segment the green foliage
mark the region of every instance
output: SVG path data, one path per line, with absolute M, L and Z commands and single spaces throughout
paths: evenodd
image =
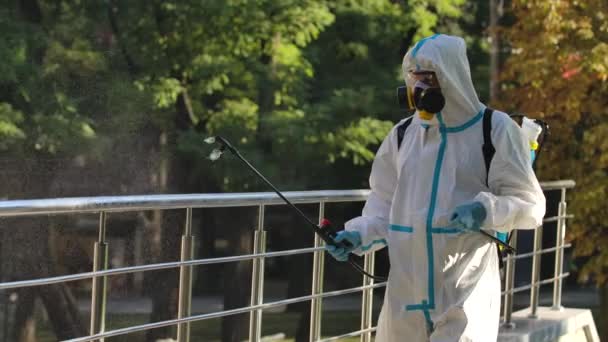
M 0 148 L 33 156 L 60 155 L 67 157 L 83 154 L 102 163 L 113 159 L 117 150 L 128 152 L 131 145 L 149 149 L 151 159 L 160 150 L 162 158 L 173 155 L 189 162 L 188 178 L 201 189 L 213 188 L 234 191 L 267 189 L 230 162 L 211 164 L 205 157 L 210 150 L 201 140 L 209 134 L 223 134 L 235 144 L 258 166 L 283 188 L 364 187 L 375 150 L 393 124 L 404 116 L 396 107 L 394 88 L 401 83 L 400 68 L 402 56 L 414 40 L 430 34 L 438 24 L 454 29 L 461 14 L 462 0 L 410 0 L 403 2 L 384 0 L 327 0 L 134 1 L 100 1 L 84 2 L 39 0 L 40 16 L 14 6 L 0 10 L 0 26 L 5 36 L 0 42 L 0 83 L 9 89 L 0 96 Z
M 329 146 L 328 157 L 330 162 L 334 162 L 338 158 L 350 158 L 355 165 L 362 165 L 370 162 L 374 159 L 375 152 L 369 150 L 368 146 L 379 144 L 385 137 L 387 133 L 393 125 L 391 122 L 381 121 L 367 117 L 363 117 L 357 122 L 352 122 L 349 126 L 341 128 L 335 132 L 328 132 L 324 138 L 325 142 Z
M 151 86 L 152 90 L 154 102 L 157 108 L 162 109 L 168 108 L 172 107 L 175 103 L 179 95 L 184 91 L 184 87 L 180 83 L 178 79 L 167 77 L 161 77 Z
M 507 109 L 517 109 L 532 116 L 542 118 L 549 122 L 552 132 L 551 142 L 543 153 L 539 173 L 543 179 L 575 178 L 577 186 L 570 201 L 576 218 L 570 228 L 570 238 L 576 242 L 576 255 L 591 257 L 580 273 L 581 280 L 594 279 L 599 285 L 607 282 L 608 252 L 603 246 L 606 242 L 605 199 L 608 192 L 608 144 L 605 138 L 608 131 L 608 101 L 605 95 L 608 88 L 608 60 L 606 53 L 608 38 L 608 28 L 605 18 L 608 8 L 605 1 L 597 0 L 567 2 L 518 0 L 513 2 L 513 13 L 518 19 L 514 25 L 506 29 L 513 53 L 507 62 L 503 75 L 505 91 L 502 100 Z
M 253 139 L 257 130 L 259 117 L 258 112 L 258 105 L 254 102 L 246 98 L 235 100 L 227 99 L 218 105 L 218 110 L 210 113 L 207 126 L 210 135 L 227 134 L 231 136 L 241 137 L 241 142 L 244 143 Z
M 441 0 L 412 0 L 407 2 L 412 11 L 406 11 L 409 21 L 415 23 L 416 33 L 413 39 L 418 40 L 432 34 L 434 28 L 438 25 L 440 17 L 455 18 L 461 16 L 461 10 L 460 6 L 464 4 L 465 0 L 453 0 L 449 1 Z M 432 7 L 434 11 L 431 10 Z
M 23 115 L 21 112 L 14 110 L 10 104 L 4 103 L 0 103 L 0 151 L 6 150 L 26 137 L 25 133 L 23 131 L 19 126 L 23 121 Z

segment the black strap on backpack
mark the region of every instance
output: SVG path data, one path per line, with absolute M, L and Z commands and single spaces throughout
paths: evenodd
M 483 132 L 484 142 L 482 148 L 483 155 L 486 168 L 486 185 L 488 185 L 488 179 L 491 162 L 495 153 L 495 149 L 492 142 L 491 138 L 492 118 L 493 110 L 487 107 L 486 108 L 483 117 Z
M 483 155 L 486 168 L 486 185 L 488 185 L 489 172 L 492 160 L 495 153 L 495 149 L 492 142 L 491 136 L 492 122 L 492 118 L 493 110 L 488 107 L 485 108 L 483 119 L 483 132 L 484 142 L 482 148 Z M 499 269 L 502 269 L 504 267 L 504 263 L 503 259 L 505 255 L 502 251 L 499 244 L 496 243 L 499 265 Z M 509 243 L 511 235 L 509 234 L 507 243 Z
M 398 149 L 400 149 L 405 133 L 406 129 L 408 128 L 412 121 L 412 118 L 414 117 L 409 117 L 401 124 L 397 127 L 397 133 L 398 145 L 397 143 Z

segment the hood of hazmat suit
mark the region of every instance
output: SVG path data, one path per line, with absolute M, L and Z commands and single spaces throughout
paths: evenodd
M 500 300 L 500 282 L 498 258 L 495 244 L 481 234 L 466 233 L 449 226 L 450 215 L 457 206 L 478 200 L 488 212 L 481 228 L 491 233 L 508 232 L 513 229 L 533 229 L 541 225 L 545 210 L 545 198 L 531 166 L 530 147 L 519 126 L 504 113 L 495 110 L 492 120 L 491 138 L 496 151 L 488 172 L 485 167 L 482 150 L 483 140 L 482 118 L 485 107 L 478 99 L 472 83 L 464 39 L 438 34 L 418 42 L 405 56 L 403 62 L 404 77 L 411 70 L 435 71 L 446 101 L 444 109 L 430 120 L 423 120 L 415 113 L 399 147 L 397 143 L 397 128 L 403 121 L 393 128 L 377 151 L 370 176 L 371 191 L 361 216 L 346 222 L 346 230 L 358 231 L 362 238 L 362 246 L 353 252 L 361 254 L 388 246 L 391 266 L 383 308 L 379 318 L 376 341 L 385 342 L 408 341 L 495 341 L 498 333 Z

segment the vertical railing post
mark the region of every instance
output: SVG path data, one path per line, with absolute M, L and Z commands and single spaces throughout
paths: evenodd
M 564 245 L 566 226 L 567 205 L 566 200 L 566 188 L 561 188 L 561 199 L 559 204 L 558 213 L 556 240 L 555 265 L 554 272 L 553 304 L 552 307 L 553 310 L 561 310 L 562 282 L 564 251 Z
M 251 298 L 251 306 L 254 306 L 263 304 L 264 280 L 264 257 L 253 259 L 252 279 Z M 258 226 L 254 234 L 254 254 L 266 253 L 266 232 L 264 229 L 264 222 L 265 206 L 263 205 L 259 205 Z M 249 341 L 254 342 L 259 342 L 261 338 L 262 313 L 261 309 L 251 311 L 250 318 Z
M 107 277 L 105 276 L 97 277 L 92 278 L 91 308 L 90 327 L 90 334 L 93 335 L 104 332 L 105 328 L 106 299 L 107 297 Z M 98 239 L 94 246 L 93 269 L 94 272 L 106 270 L 108 267 L 108 245 L 106 241 L 106 212 L 100 212 L 99 220 Z M 104 341 L 101 339 L 97 341 Z
M 514 323 L 510 320 L 512 319 L 514 292 L 513 294 L 514 284 L 514 278 L 515 272 L 516 260 L 512 258 L 515 255 L 510 255 L 507 259 L 505 269 L 505 287 L 504 285 L 505 292 L 503 314 L 503 327 L 510 329 L 515 327 Z M 511 234 L 511 246 L 517 249 L 517 230 L 513 230 Z
M 539 302 L 540 278 L 540 266 L 541 256 L 542 256 L 539 252 L 542 248 L 542 242 L 543 226 L 540 226 L 535 230 L 534 235 L 534 244 L 532 264 L 532 276 L 530 298 L 530 304 L 531 310 L 528 318 L 537 318 L 537 310 Z
M 178 318 L 185 318 L 191 316 L 192 292 L 192 266 L 181 265 L 180 268 L 179 289 L 178 306 Z M 194 238 L 192 234 L 192 208 L 186 208 L 186 219 L 183 236 L 181 242 L 181 256 L 180 260 L 183 262 L 192 260 L 194 257 Z M 190 323 L 180 323 L 177 328 L 177 342 L 188 342 L 190 337 Z
M 322 294 L 323 290 L 324 268 L 324 261 L 325 251 L 315 251 L 313 258 L 312 290 L 312 295 Z M 313 298 L 311 301 L 310 335 L 310 342 L 315 342 L 321 338 L 321 327 L 322 305 L 322 298 Z M 325 202 L 319 202 L 319 222 L 320 224 L 325 215 Z M 314 247 L 320 247 L 324 246 L 324 241 L 315 233 L 314 243 Z
M 361 330 L 365 330 L 372 327 L 372 320 L 373 292 L 373 288 L 363 289 L 362 296 Z M 365 255 L 364 260 L 364 269 L 367 273 L 374 274 L 375 253 L 373 252 Z M 361 342 L 371 342 L 372 335 L 370 330 L 370 332 L 366 332 L 361 335 Z M 373 285 L 374 281 L 373 279 L 367 276 L 363 275 L 363 286 L 369 286 Z

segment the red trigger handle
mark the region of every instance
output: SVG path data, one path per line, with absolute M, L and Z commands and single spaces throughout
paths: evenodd
M 345 247 L 349 248 L 353 246 L 352 245 L 349 241 L 343 241 L 339 243 L 335 243 L 334 239 L 337 234 L 333 226 L 329 220 L 325 218 L 324 217 L 321 221 L 320 226 L 321 230 L 325 236 L 322 236 L 326 243 L 331 244 L 338 247 Z

